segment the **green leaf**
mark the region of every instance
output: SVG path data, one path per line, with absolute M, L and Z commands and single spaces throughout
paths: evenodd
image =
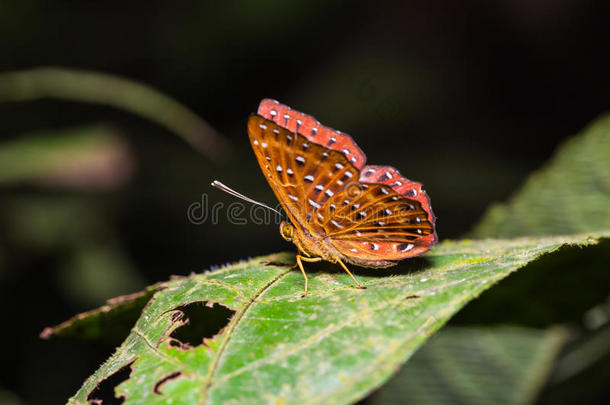
M 155 292 L 161 288 L 161 284 L 149 286 L 146 290 L 131 294 L 114 298 L 110 300 L 103 306 L 94 310 L 79 314 L 68 320 L 54 327 L 47 327 L 41 333 L 41 338 L 47 339 L 52 336 L 71 337 L 76 337 L 87 340 L 99 340 L 109 342 L 114 342 L 122 340 L 136 321 L 139 313 L 150 299 Z
M 228 146 L 224 138 L 219 134 L 206 122 L 188 108 L 153 88 L 140 83 L 116 76 L 98 72 L 60 68 L 45 67 L 22 71 L 0 73 L 0 101 L 27 101 L 48 98 L 109 105 L 133 113 L 167 128 L 209 158 L 216 159 Z
M 610 257 L 609 243 L 605 241 L 586 253 L 573 249 L 565 254 L 537 262 L 532 271 L 517 274 L 497 289 L 485 294 L 456 317 L 457 322 L 516 322 L 523 324 L 542 326 L 563 323 L 569 324 L 571 334 L 566 346 L 568 351 L 563 353 L 556 362 L 555 369 L 540 398 L 543 403 L 603 402 L 603 387 L 607 384 L 610 361 L 607 339 L 595 339 L 590 336 L 604 335 L 604 330 L 609 328 L 608 316 L 594 327 L 585 322 L 588 310 L 607 300 L 610 278 L 607 270 Z M 476 237 L 509 237 L 517 235 L 556 235 L 574 232 L 590 232 L 610 228 L 610 115 L 605 114 L 580 133 L 562 144 L 548 164 L 529 178 L 509 202 L 492 207 L 470 235 Z M 514 300 L 524 295 L 528 300 Z M 593 345 L 589 341 L 605 343 Z
M 170 397 L 173 403 L 319 403 L 341 404 L 356 401 L 381 384 L 435 331 L 463 306 L 497 281 L 538 258 L 570 244 L 585 246 L 597 243 L 600 235 L 526 239 L 444 242 L 427 255 L 407 262 L 400 267 L 384 271 L 368 271 L 358 277 L 367 287 L 366 291 L 354 288 L 348 276 L 328 263 L 310 268 L 324 271 L 310 272 L 310 295 L 301 299 L 303 284 L 301 275 L 292 268 L 293 254 L 277 254 L 230 266 L 223 269 L 167 282 L 153 295 L 129 336 L 113 356 L 87 380 L 70 403 L 82 403 L 107 395 L 126 398 L 125 403 L 167 403 Z
M 610 115 L 605 115 L 595 122 L 581 134 L 570 139 L 561 146 L 552 159 L 544 168 L 530 176 L 525 184 L 509 202 L 492 206 L 472 232 L 471 237 L 509 237 L 531 235 L 551 235 L 583 233 L 610 229 Z
M 124 183 L 131 175 L 133 159 L 126 144 L 116 129 L 106 125 L 96 125 L 86 127 L 31 133 L 12 140 L 0 143 L 0 185 L 19 182 L 39 182 L 56 185 L 99 187 L 106 187 Z
M 490 327 L 455 327 L 447 326 L 429 340 L 398 373 L 371 398 L 371 404 L 427 404 L 450 403 L 485 404 L 497 403 L 502 404 L 518 404 L 531 403 L 550 374 L 553 363 L 565 341 L 567 333 L 563 328 L 551 328 L 546 330 L 510 326 Z
M 609 308 L 606 307 L 603 321 L 605 324 L 597 329 L 580 334 L 576 340 L 568 342 L 561 356 L 557 361 L 553 374 L 549 379 L 549 383 L 538 402 L 547 404 L 594 403 L 607 403 L 608 387 L 608 382 L 610 378 L 610 323 L 608 323 Z

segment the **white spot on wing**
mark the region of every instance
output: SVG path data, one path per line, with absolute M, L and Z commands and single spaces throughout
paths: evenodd
M 335 225 L 336 227 L 340 229 L 344 229 L 344 226 L 341 225 L 334 220 L 331 220 L 331 224 Z
M 401 252 L 405 252 L 410 250 L 415 246 L 412 244 L 408 244 L 405 246 L 398 245 L 396 246 Z
M 317 203 L 311 199 L 308 199 L 309 204 L 315 208 L 320 208 L 320 204 Z
M 305 180 L 309 182 L 313 182 L 314 178 L 312 175 L 306 175 L 304 178 Z
M 298 201 L 298 197 L 294 196 L 290 194 L 288 194 L 289 198 L 293 200 L 294 201 Z

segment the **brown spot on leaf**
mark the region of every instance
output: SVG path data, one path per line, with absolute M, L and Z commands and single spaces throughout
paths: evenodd
M 87 400 L 90 405 L 121 405 L 127 397 L 124 395 L 117 396 L 115 388 L 123 382 L 129 379 L 132 371 L 132 366 L 135 360 L 134 360 L 121 368 L 106 378 L 99 382 L 87 396 Z
M 161 389 L 164 385 L 170 381 L 174 380 L 183 376 L 183 374 L 181 371 L 177 371 L 169 374 L 163 377 L 155 383 L 154 387 L 153 388 L 153 393 L 159 395 L 163 395 L 163 393 Z

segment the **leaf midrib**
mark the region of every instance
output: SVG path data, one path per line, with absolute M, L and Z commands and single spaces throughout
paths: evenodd
M 225 349 L 235 329 L 245 314 L 258 298 L 269 288 L 287 274 L 291 272 L 291 268 L 287 269 L 270 280 L 251 296 L 241 309 L 239 309 L 227 327 L 227 333 L 225 338 L 222 342 L 204 380 L 205 382 L 202 388 L 199 404 L 204 405 L 206 402 L 210 387 Z

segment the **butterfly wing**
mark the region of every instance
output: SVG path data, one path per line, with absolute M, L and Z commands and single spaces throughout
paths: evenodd
M 333 198 L 322 209 L 324 220 L 319 223 L 334 247 L 351 263 L 373 267 L 383 267 L 394 264 L 399 260 L 418 255 L 428 250 L 437 240 L 434 225 L 434 221 L 420 201 L 402 196 L 386 184 L 370 184 L 359 182 L 351 185 Z
M 351 164 L 359 170 L 366 164 L 366 156 L 351 137 L 347 134 L 323 125 L 313 117 L 295 110 L 272 99 L 265 99 L 260 102 L 258 109 L 258 114 L 270 120 L 294 133 L 298 133 L 304 136 L 310 141 L 327 148 L 342 153 Z
M 342 189 L 344 185 L 352 179 L 358 179 L 359 171 L 349 163 L 345 155 L 328 149 L 308 140 L 305 136 L 293 132 L 259 115 L 251 115 L 248 122 L 248 131 L 251 143 L 259 164 L 268 182 L 293 224 L 303 227 L 308 223 L 316 211 L 322 207 L 328 199 L 332 197 Z
M 385 184 L 389 186 L 398 194 L 406 198 L 418 201 L 426 213 L 429 221 L 433 226 L 435 222 L 435 216 L 432 210 L 430 200 L 427 194 L 422 188 L 422 184 L 417 182 L 412 181 L 402 176 L 397 169 L 390 166 L 367 165 L 360 171 L 359 181 L 365 183 Z M 436 242 L 436 235 L 433 242 Z

